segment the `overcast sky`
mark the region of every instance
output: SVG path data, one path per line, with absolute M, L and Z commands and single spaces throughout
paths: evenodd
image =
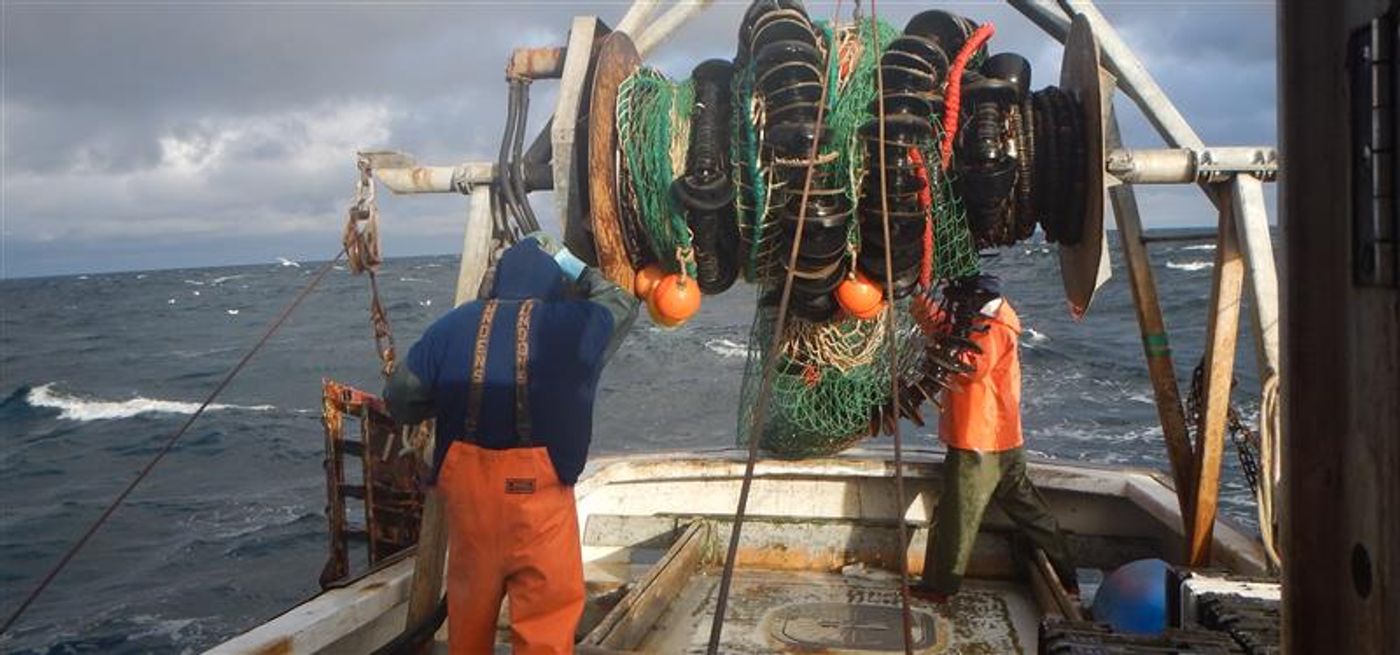
M 392 146 L 433 164 L 494 158 L 504 118 L 503 65 L 512 46 L 563 45 L 571 16 L 590 13 L 616 24 L 626 2 L 196 2 L 3 2 L 3 105 L 3 224 L 0 228 L 0 277 L 274 261 L 279 257 L 322 259 L 334 254 L 355 179 L 354 151 Z M 1277 139 L 1275 8 L 1271 1 L 1111 2 L 1100 5 L 1209 145 L 1274 145 Z M 462 197 L 383 198 L 383 246 L 389 256 L 455 252 L 466 204 Z M 993 51 L 1018 51 L 1033 61 L 1035 89 L 1058 80 L 1059 46 L 1001 2 L 885 2 L 877 4 L 881 16 L 900 26 L 916 11 L 940 6 L 998 26 Z M 732 57 L 738 20 L 748 2 L 722 0 L 658 51 L 652 62 L 675 78 L 706 57 Z M 1211 224 L 1215 218 L 1198 190 L 1145 189 L 1145 218 L 1149 227 Z M 1137 113 L 1119 101 L 1129 146 L 1157 147 L 1162 145 Z M 532 135 L 553 105 L 553 82 L 533 86 Z M 536 194 L 534 203 L 547 227 L 557 230 L 550 197 Z M 808 3 L 813 16 L 830 17 L 831 2 Z

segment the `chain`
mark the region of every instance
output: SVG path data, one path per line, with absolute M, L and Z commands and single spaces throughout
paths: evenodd
M 1260 438 L 1258 433 L 1248 427 L 1232 402 L 1227 411 L 1227 429 L 1236 448 L 1241 470 L 1251 490 L 1257 498 L 1259 493 L 1259 456 Z M 1188 430 L 1199 433 L 1204 427 L 1204 357 L 1198 364 L 1193 372 L 1191 389 L 1187 399 L 1187 416 Z M 1233 391 L 1234 380 L 1231 385 Z
M 369 158 L 361 154 L 356 161 L 359 172 L 354 201 L 348 211 L 347 220 L 342 239 L 347 257 L 348 265 L 353 274 L 368 273 L 371 296 L 369 311 L 376 347 L 376 352 L 382 363 L 381 374 L 387 378 L 393 372 L 396 362 L 395 345 L 391 327 L 380 297 L 376 274 L 382 261 L 379 238 L 378 219 L 379 215 L 371 166 Z

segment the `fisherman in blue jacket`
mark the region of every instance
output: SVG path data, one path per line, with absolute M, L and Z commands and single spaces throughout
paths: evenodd
M 573 486 L 585 465 L 591 437 L 593 406 L 600 372 L 637 317 L 638 300 L 542 233 L 535 233 L 508 249 L 500 259 L 490 298 L 460 305 L 430 326 L 389 380 L 384 394 L 391 416 L 402 425 L 437 417 L 433 477 L 447 510 L 450 553 L 447 578 L 450 647 L 453 654 L 492 653 L 501 598 L 509 594 L 514 653 L 570 653 L 585 597 Z

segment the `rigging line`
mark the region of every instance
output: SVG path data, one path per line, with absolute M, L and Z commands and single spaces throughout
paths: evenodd
M 756 462 L 759 439 L 766 416 L 766 408 L 779 358 L 779 350 L 786 321 L 813 179 L 823 134 L 829 84 L 823 82 L 817 109 L 812 145 L 805 169 L 803 190 L 800 202 L 797 221 L 775 323 L 769 358 L 765 363 L 750 428 L 746 464 L 716 601 L 716 606 L 706 651 L 707 655 L 717 655 L 722 632 L 724 617 L 737 558 L 738 547 Z M 836 0 L 831 21 L 834 29 L 840 14 L 841 0 Z M 828 53 L 829 59 L 838 57 L 834 37 Z M 828 62 L 826 71 L 831 70 Z
M 902 632 L 905 654 L 912 655 L 912 620 L 908 574 L 908 537 L 905 520 L 905 497 L 899 392 L 900 388 L 900 359 L 896 337 L 893 272 L 890 225 L 887 190 L 887 160 L 883 66 L 877 66 L 875 78 L 878 139 L 881 218 L 885 247 L 884 256 L 887 311 L 891 314 L 886 323 L 891 382 L 891 405 L 893 409 L 892 434 L 894 447 L 895 485 L 899 553 L 897 557 L 900 567 L 900 586 Z M 880 50 L 876 0 L 870 0 L 870 19 L 874 49 L 878 54 Z
M 332 268 L 347 253 L 343 247 L 336 256 L 321 266 L 312 279 L 269 325 L 260 338 L 228 372 L 220 382 L 144 467 L 132 481 L 108 506 L 6 620 L 0 628 L 0 636 L 7 632 L 115 511 L 164 457 L 214 400 L 267 342 Z

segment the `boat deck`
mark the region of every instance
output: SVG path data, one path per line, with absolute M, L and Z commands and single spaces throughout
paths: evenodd
M 890 576 L 877 570 L 873 576 L 794 571 L 741 570 L 735 572 L 720 649 L 724 653 L 816 652 L 903 652 L 901 608 L 898 588 Z M 1039 611 L 1028 592 L 1014 584 L 978 581 L 943 606 L 912 599 L 912 646 L 915 653 L 1035 653 Z M 657 621 L 637 649 L 643 652 L 670 653 L 704 653 L 715 610 L 719 571 L 709 570 L 692 578 Z

